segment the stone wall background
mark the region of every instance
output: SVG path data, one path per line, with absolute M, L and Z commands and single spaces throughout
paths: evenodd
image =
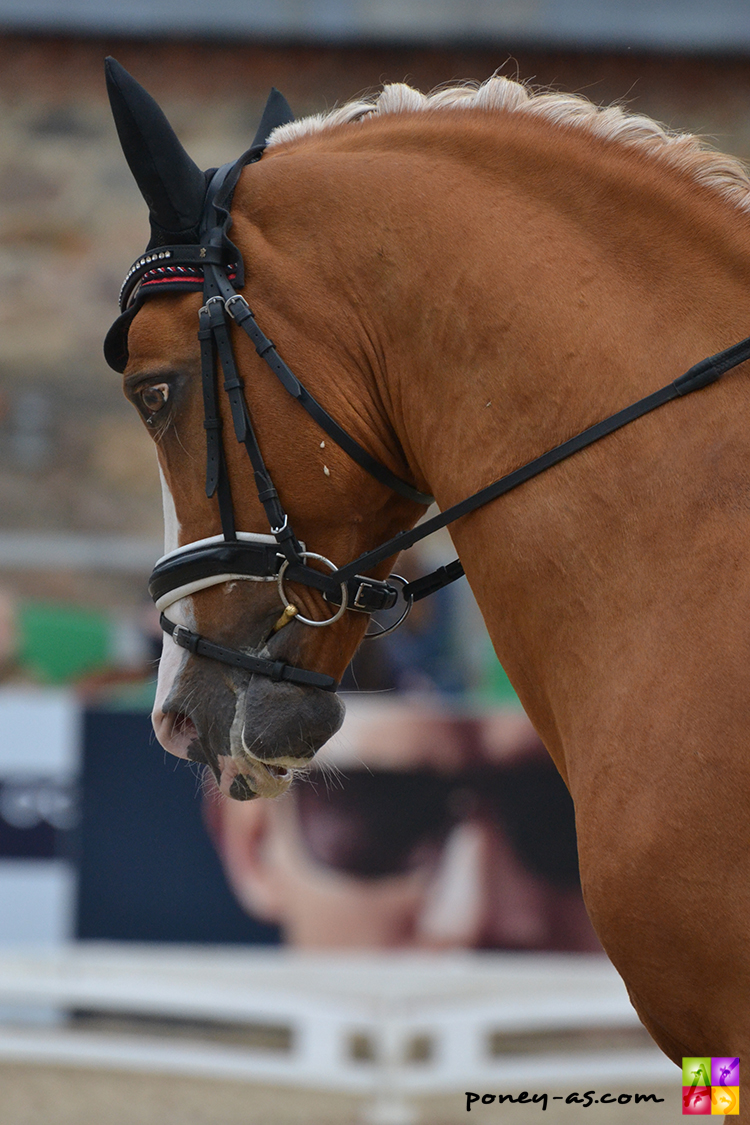
M 320 111 L 386 81 L 406 79 L 424 90 L 454 79 L 484 79 L 500 66 L 510 75 L 585 93 L 596 102 L 622 101 L 673 126 L 712 136 L 718 147 L 750 159 L 750 60 L 562 53 L 514 53 L 506 46 L 483 50 L 360 49 L 58 39 L 7 36 L 0 39 L 0 529 L 127 534 L 158 539 L 161 534 L 161 506 L 152 444 L 119 391 L 119 378 L 105 366 L 100 345 L 114 314 L 122 275 L 146 242 L 146 212 L 121 154 L 106 102 L 101 61 L 111 52 L 158 98 L 192 156 L 205 168 L 235 157 L 250 144 L 269 86 L 279 86 L 298 115 Z M 141 579 L 95 582 L 38 573 L 12 576 L 20 592 L 136 602 L 144 593 Z

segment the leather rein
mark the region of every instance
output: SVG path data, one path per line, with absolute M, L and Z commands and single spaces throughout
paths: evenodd
M 344 431 L 295 376 L 262 331 L 244 297 L 237 291 L 245 283 L 242 257 L 229 238 L 231 197 L 243 167 L 261 158 L 264 146 L 258 144 L 237 161 L 218 169 L 208 187 L 199 244 L 159 246 L 139 258 L 128 273 L 120 295 L 121 322 L 126 325 L 149 294 L 172 290 L 203 289 L 204 303 L 199 313 L 202 383 L 207 450 L 206 496 L 217 498 L 223 534 L 181 546 L 157 560 L 148 587 L 160 614 L 161 627 L 178 645 L 192 653 L 275 680 L 333 691 L 339 686 L 333 677 L 215 643 L 166 617 L 165 611 L 178 600 L 216 584 L 239 580 L 276 582 L 284 609 L 275 629 L 294 619 L 311 627 L 331 625 L 350 610 L 371 614 L 402 604 L 402 614 L 395 624 L 370 636 L 383 636 L 401 624 L 413 604 L 464 575 L 459 559 L 409 583 L 394 574 L 385 582 L 362 573 L 513 489 L 667 402 L 705 387 L 750 358 L 750 337 L 698 363 L 676 380 L 594 425 L 412 529 L 400 533 L 341 567 L 308 549 L 297 539 L 264 461 L 252 423 L 230 341 L 230 319 L 243 331 L 284 388 L 349 456 L 377 480 L 415 503 L 429 505 L 433 499 L 394 475 Z M 219 368 L 229 403 L 236 440 L 246 448 L 253 470 L 259 498 L 268 520 L 270 535 L 236 530 L 231 488 L 224 452 L 219 404 Z M 286 582 L 300 583 L 320 592 L 337 610 L 323 621 L 302 617 L 286 597 Z M 329 570 L 327 574 L 307 564 L 310 558 Z

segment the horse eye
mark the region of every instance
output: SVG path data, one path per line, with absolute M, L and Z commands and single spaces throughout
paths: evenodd
M 146 413 L 151 416 L 155 415 L 166 406 L 169 398 L 170 389 L 168 384 L 148 385 L 139 392 L 139 397 L 142 405 Z

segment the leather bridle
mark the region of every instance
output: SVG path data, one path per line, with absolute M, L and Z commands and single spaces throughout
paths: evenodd
M 229 318 L 248 335 L 260 356 L 289 393 L 347 454 L 378 481 L 418 504 L 428 505 L 432 498 L 396 476 L 343 430 L 290 370 L 257 323 L 240 290 L 244 285 L 243 257 L 229 239 L 231 197 L 242 169 L 261 158 L 265 145 L 256 145 L 237 161 L 216 170 L 208 187 L 198 244 L 154 247 L 136 261 L 126 277 L 120 296 L 121 314 L 107 337 L 105 353 L 112 366 L 121 371 L 122 340 L 133 317 L 149 294 L 202 289 L 204 301 L 198 316 L 207 453 L 206 495 L 217 498 L 223 534 L 184 545 L 158 559 L 148 587 L 159 610 L 162 629 L 180 646 L 193 653 L 276 680 L 333 691 L 339 686 L 333 677 L 217 644 L 166 617 L 165 611 L 179 599 L 217 584 L 239 580 L 276 582 L 285 610 L 277 626 L 294 619 L 310 626 L 333 624 L 348 610 L 370 614 L 402 605 L 402 616 L 386 633 L 402 621 L 413 603 L 464 575 L 459 559 L 411 583 L 393 575 L 385 582 L 362 573 L 533 478 L 566 458 L 669 401 L 705 387 L 750 357 L 750 338 L 698 363 L 676 380 L 600 422 L 432 518 L 398 535 L 342 567 L 306 549 L 296 536 L 266 466 L 253 427 L 231 345 Z M 237 531 L 223 443 L 219 396 L 219 367 L 229 404 L 235 436 L 250 458 L 259 498 L 269 523 L 270 534 Z M 320 592 L 337 610 L 324 622 L 302 617 L 286 599 L 286 582 L 300 583 Z M 316 570 L 307 560 L 321 562 L 330 572 Z

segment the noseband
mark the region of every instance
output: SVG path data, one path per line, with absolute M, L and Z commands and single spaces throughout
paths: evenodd
M 600 422 L 413 529 L 401 533 L 342 567 L 305 548 L 295 534 L 262 457 L 235 362 L 229 332 L 230 319 L 247 334 L 260 356 L 287 391 L 346 453 L 379 482 L 418 504 L 428 505 L 433 499 L 402 480 L 375 459 L 334 421 L 291 371 L 259 327 L 244 297 L 238 291 L 245 283 L 242 257 L 229 238 L 231 198 L 242 169 L 261 158 L 264 146 L 257 145 L 237 161 L 219 168 L 209 184 L 198 245 L 157 246 L 138 259 L 127 275 L 120 296 L 121 315 L 108 334 L 105 355 L 116 370 L 123 351 L 123 335 L 142 302 L 151 294 L 202 289 L 204 300 L 198 319 L 207 453 L 206 496 L 217 498 L 223 533 L 182 546 L 158 559 L 148 585 L 159 612 L 161 627 L 180 646 L 193 653 L 279 681 L 335 691 L 338 685 L 333 677 L 272 660 L 258 652 L 252 654 L 218 645 L 168 618 L 164 612 L 182 598 L 218 584 L 240 580 L 276 583 L 284 610 L 276 628 L 293 619 L 312 627 L 332 624 L 349 611 L 372 614 L 402 605 L 400 620 L 375 636 L 390 632 L 404 619 L 413 603 L 464 575 L 459 559 L 409 584 L 394 574 L 385 582 L 362 573 L 447 525 L 517 487 L 570 456 L 669 401 L 705 387 L 750 357 L 750 338 L 700 362 L 675 381 Z M 218 394 L 219 367 L 230 408 L 235 438 L 245 447 L 253 469 L 258 496 L 269 522 L 270 534 L 237 531 L 223 443 Z M 286 583 L 299 583 L 318 591 L 337 609 L 323 622 L 302 617 L 286 598 Z M 324 564 L 328 573 L 314 568 L 307 560 Z

